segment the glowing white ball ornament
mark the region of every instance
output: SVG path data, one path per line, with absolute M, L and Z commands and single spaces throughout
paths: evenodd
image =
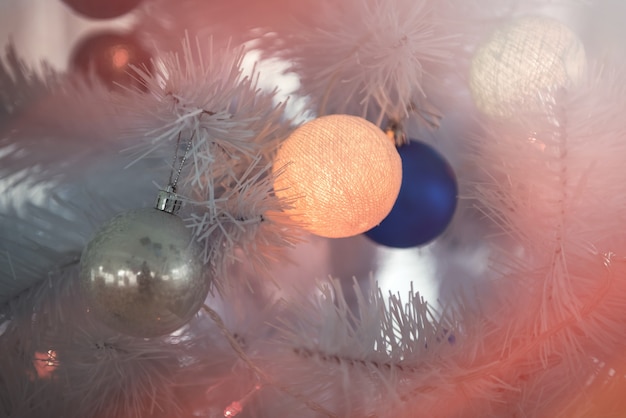
M 507 118 L 519 111 L 540 111 L 547 95 L 561 88 L 567 88 L 580 81 L 586 69 L 586 57 L 583 44 L 568 27 L 556 20 L 546 17 L 523 17 L 495 31 L 491 36 L 476 52 L 471 63 L 469 84 L 474 101 L 478 108 L 487 115 Z
M 370 229 L 382 221 L 391 210 L 399 193 L 402 176 L 402 162 L 393 142 L 378 126 L 362 118 L 348 115 L 328 115 L 313 120 L 299 127 L 284 141 L 277 154 L 272 170 L 276 177 L 274 185 L 275 194 L 292 204 L 286 213 L 304 228 L 315 235 L 333 238 L 354 236 Z

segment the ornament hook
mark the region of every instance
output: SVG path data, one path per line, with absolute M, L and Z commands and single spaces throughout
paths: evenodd
M 171 169 L 167 187 L 164 190 L 160 190 L 157 196 L 157 200 L 155 206 L 156 209 L 172 214 L 177 214 L 182 206 L 182 201 L 176 193 L 177 185 L 181 175 L 183 167 L 185 163 L 193 141 L 194 134 L 193 132 L 188 141 L 183 154 L 180 158 L 180 163 L 177 168 L 175 168 L 178 159 L 181 142 L 181 134 L 179 131 Z
M 387 123 L 385 130 L 384 130 L 387 137 L 393 141 L 395 146 L 398 147 L 408 144 L 408 139 L 402 123 L 398 120 L 390 119 Z

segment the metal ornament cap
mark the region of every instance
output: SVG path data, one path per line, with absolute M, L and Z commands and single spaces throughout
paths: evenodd
M 166 190 L 160 190 L 157 199 L 155 206 L 156 209 L 166 212 L 170 214 L 177 214 L 182 206 L 182 202 L 177 194 L 173 190 L 171 187 Z
M 113 218 L 102 227 L 84 250 L 81 259 L 80 282 L 90 313 L 110 328 L 124 334 L 146 338 L 166 335 L 184 326 L 198 311 L 204 302 L 210 288 L 211 278 L 204 275 L 200 246 L 193 239 L 191 232 L 179 217 L 155 208 L 144 208 L 123 213 Z

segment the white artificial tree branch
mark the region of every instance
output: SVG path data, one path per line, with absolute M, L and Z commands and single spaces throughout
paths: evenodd
M 0 176 L 10 195 L 0 217 L 0 293 L 2 306 L 0 349 L 0 413 L 27 418 L 44 416 L 97 417 L 297 416 L 396 417 L 609 416 L 618 409 L 626 371 L 621 357 L 626 299 L 624 158 L 626 133 L 623 71 L 592 66 L 584 82 L 549 104 L 548 112 L 521 116 L 514 122 L 483 121 L 483 132 L 472 140 L 472 164 L 485 172 L 471 195 L 506 238 L 506 251 L 494 249 L 489 276 L 492 286 L 488 303 L 467 303 L 459 290 L 454 304 L 436 311 L 411 290 L 408 299 L 382 295 L 375 282 L 355 289 L 357 306 L 350 305 L 339 281 L 326 281 L 312 294 L 271 277 L 272 264 L 283 261 L 283 249 L 297 242 L 300 230 L 280 213 L 286 204 L 273 195 L 270 165 L 273 153 L 292 128 L 274 94 L 259 90 L 257 74 L 245 77 L 242 67 L 243 50 L 224 42 L 191 44 L 187 39 L 178 53 L 157 55 L 153 72 L 137 69 L 147 90 L 106 91 L 102 85 L 68 80 L 42 83 L 12 57 L 0 75 L 5 91 L 2 117 L 13 134 L 1 137 Z M 178 138 L 191 145 L 178 189 L 186 205 L 181 215 L 204 247 L 204 260 L 220 291 L 206 300 L 207 308 L 174 334 L 149 340 L 118 335 L 90 318 L 77 290 L 77 257 L 99 222 L 120 211 L 151 203 L 153 183 L 164 185 Z M 336 13 L 321 7 L 309 20 L 323 26 L 290 34 L 281 56 L 291 58 L 302 79 L 302 91 L 330 111 L 349 111 L 365 115 L 400 117 L 427 91 L 425 65 L 448 61 L 458 42 L 432 2 L 385 1 L 343 2 Z M 16 205 L 14 185 L 50 185 L 43 200 Z M 235 277 L 230 261 L 245 259 L 257 268 L 252 277 Z M 28 123 L 19 125 L 15 106 Z M 268 288 L 282 292 L 283 298 L 275 297 Z

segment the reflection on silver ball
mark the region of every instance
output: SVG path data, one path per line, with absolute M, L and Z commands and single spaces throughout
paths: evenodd
M 200 309 L 209 291 L 210 277 L 203 277 L 200 247 L 192 240 L 192 236 L 180 217 L 152 208 L 145 208 L 120 214 L 104 225 L 85 249 L 81 258 L 81 286 L 89 307 L 89 311 L 110 328 L 122 333 L 139 337 L 154 337 L 168 334 L 185 325 Z

